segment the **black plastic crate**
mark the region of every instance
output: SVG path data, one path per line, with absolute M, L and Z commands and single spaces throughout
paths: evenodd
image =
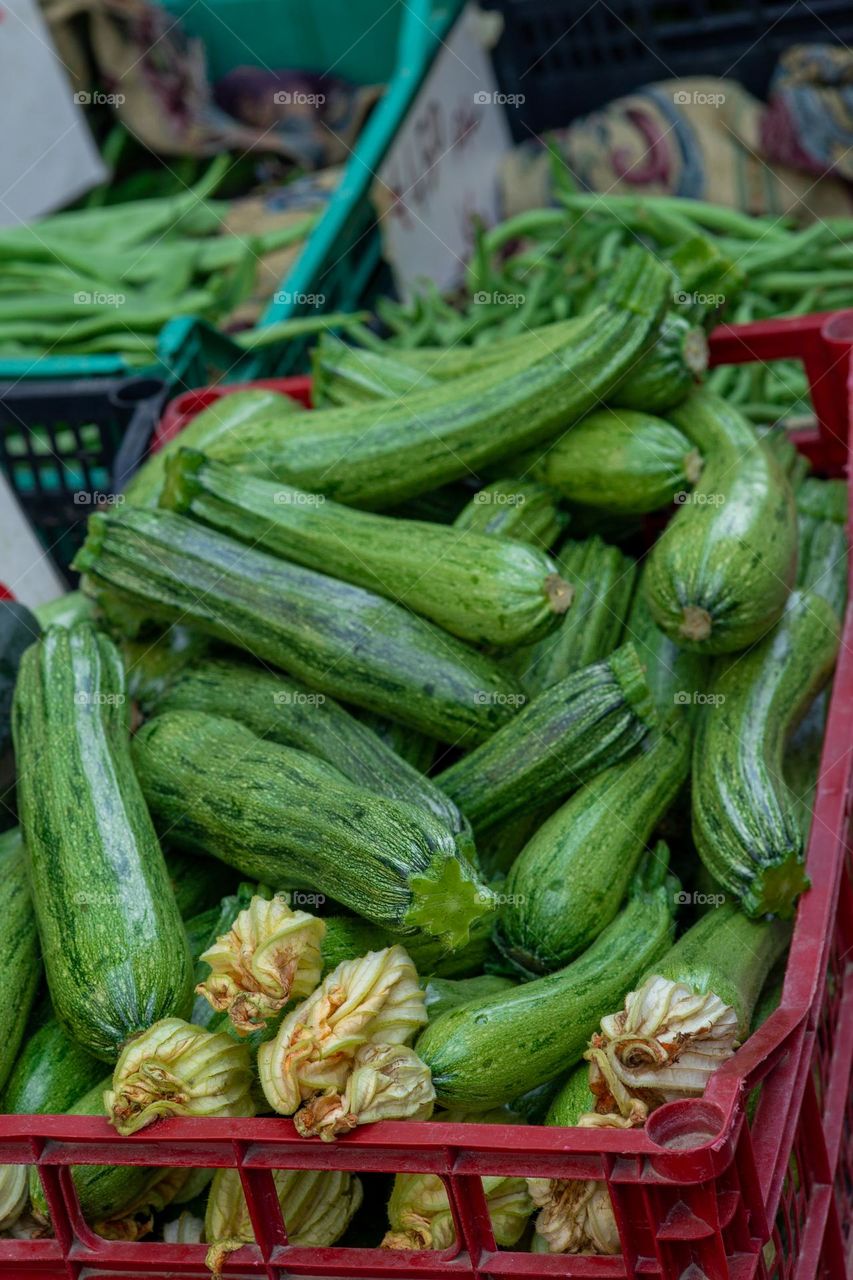
M 703 0 L 481 0 L 484 6 L 502 13 L 505 27 L 493 56 L 501 91 L 524 96 L 524 102 L 506 113 L 511 129 L 518 140 L 562 125 L 648 83 L 692 74 L 735 78 L 757 97 L 764 97 L 780 53 L 793 43 L 853 44 L 853 6 L 849 0 Z
M 38 382 L 0 383 L 0 464 L 43 545 L 67 577 L 71 560 L 84 539 L 87 516 L 97 507 L 110 508 L 137 465 L 165 402 L 168 384 L 158 378 L 133 378 Z

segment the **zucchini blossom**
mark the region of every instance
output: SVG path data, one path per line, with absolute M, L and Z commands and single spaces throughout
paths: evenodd
M 320 947 L 325 933 L 324 921 L 305 912 L 291 910 L 283 895 L 276 895 L 270 900 L 257 896 L 237 916 L 228 932 L 199 957 L 211 967 L 210 976 L 196 987 L 196 992 L 205 997 L 215 1010 L 227 1012 L 235 1029 L 241 1036 L 265 1027 L 267 1019 L 275 1015 L 292 999 L 303 999 L 313 991 L 320 981 L 322 963 Z
M 104 1102 L 110 1121 L 122 1136 L 127 1136 L 145 1127 L 161 1116 L 250 1116 L 255 1112 L 250 1093 L 252 1073 L 248 1048 L 222 1032 L 209 1032 L 177 1018 L 165 1018 L 128 1040 L 120 1053 L 113 1075 L 112 1089 L 105 1090 Z
M 406 1045 L 427 1021 L 424 998 L 413 963 L 402 946 L 396 945 L 338 965 L 306 1000 L 284 1016 L 274 1039 L 261 1045 L 258 1051 L 258 1070 L 263 1091 L 271 1108 L 280 1114 L 290 1115 L 320 1092 L 343 1094 L 358 1050 L 365 1044 Z

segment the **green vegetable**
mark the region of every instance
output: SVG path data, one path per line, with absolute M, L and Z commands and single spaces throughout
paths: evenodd
M 3 997 L 0 1003 L 0 1090 L 7 1080 L 26 1029 L 42 970 L 36 921 L 20 828 L 14 828 L 0 834 L 0 967 L 3 976 Z
M 439 775 L 435 781 L 455 801 L 477 832 L 493 827 L 508 818 L 566 794 L 637 748 L 656 721 L 642 667 L 632 646 L 627 645 L 603 661 L 582 669 L 532 699 L 513 722 Z
M 490 947 L 493 919 L 490 915 L 483 915 L 472 921 L 468 943 L 449 952 L 441 937 L 432 936 L 423 932 L 405 936 L 405 948 L 421 977 L 460 978 L 480 975 Z M 324 976 L 343 962 L 392 945 L 397 940 L 394 935 L 356 916 L 324 916 L 326 931 L 321 948 Z
M 249 544 L 393 600 L 430 619 L 449 632 L 471 642 L 511 647 L 547 633 L 571 604 L 571 595 L 547 555 L 521 542 L 493 538 L 421 521 L 409 521 L 355 510 L 298 489 L 243 475 L 196 452 L 181 450 L 169 465 L 161 504 Z
M 166 854 L 166 864 L 177 907 L 188 929 L 191 919 L 208 910 L 215 909 L 222 898 L 235 887 L 235 876 L 229 868 L 213 863 L 208 859 L 195 856 L 182 850 L 171 849 Z
M 753 917 L 773 912 L 785 916 L 791 915 L 797 896 L 809 884 L 803 866 L 803 839 L 793 800 L 784 782 L 782 764 L 786 738 L 832 671 L 839 643 L 838 621 L 831 607 L 817 595 L 794 592 L 778 625 L 750 652 L 725 664 L 716 676 L 707 704 L 701 710 L 695 747 L 692 784 L 694 840 L 702 860 L 715 879 L 740 900 L 744 910 Z
M 656 510 L 670 503 L 695 484 L 701 473 L 702 459 L 683 434 L 668 423 L 647 413 L 623 408 L 597 410 L 565 433 L 533 464 L 536 476 L 569 501 L 620 515 L 642 514 Z
M 308 691 L 280 676 L 248 663 L 216 657 L 185 668 L 168 690 L 150 704 L 152 715 L 167 711 L 199 711 L 241 722 L 259 737 L 307 752 L 333 766 L 350 782 L 389 799 L 403 801 L 427 810 L 470 849 L 470 832 L 457 807 L 440 789 L 390 748 L 368 726 L 356 719 L 331 699 Z
M 506 957 L 525 973 L 547 973 L 562 967 L 589 946 L 616 914 L 651 835 L 674 800 L 689 772 L 690 736 L 682 723 L 654 737 L 639 754 L 597 775 L 540 826 L 509 871 L 504 891 L 505 902 L 498 928 L 498 943 Z
M 839 621 L 843 621 L 847 602 L 848 586 L 848 540 L 845 526 L 833 520 L 815 520 L 801 516 L 799 520 L 800 536 L 800 557 L 798 567 L 797 588 L 820 596 L 831 605 Z
M 186 940 L 164 860 L 131 764 L 123 670 L 115 646 L 85 623 L 72 629 L 52 628 L 24 656 L 15 695 L 14 722 L 19 806 L 48 985 L 60 1024 L 96 1057 L 113 1060 L 126 1039 L 166 1014 L 188 1010 L 191 1000 L 191 964 Z
M 656 342 L 608 397 L 612 405 L 653 413 L 664 413 L 681 402 L 688 394 L 698 378 L 706 372 L 708 361 L 708 349 L 703 330 L 678 313 L 670 310 L 664 318 Z
M 181 618 L 198 630 L 237 646 L 284 669 L 316 690 L 398 718 L 431 735 L 453 742 L 478 742 L 514 715 L 516 687 L 497 665 L 425 621 L 374 594 L 258 552 L 173 513 L 123 509 L 108 517 L 91 516 L 87 541 L 73 563 L 88 576 L 88 587 L 117 600 L 143 605 L 150 615 L 168 620 Z
M 426 371 L 419 372 L 395 358 L 391 352 L 381 354 L 348 345 L 334 335 L 325 333 L 314 347 L 312 362 L 312 397 L 316 406 L 350 405 L 403 396 L 417 390 L 424 390 L 437 383 Z
M 747 421 L 722 399 L 704 391 L 696 391 L 671 416 L 706 459 L 698 485 L 652 549 L 644 581 L 651 613 L 658 625 L 680 646 L 708 653 L 733 652 L 754 643 L 780 618 L 796 569 L 797 529 L 792 495 L 789 484 L 772 456 L 763 448 Z
M 457 529 L 519 540 L 547 550 L 553 546 L 566 522 L 566 517 L 559 509 L 557 495 L 542 484 L 527 480 L 503 479 L 494 481 L 478 491 L 453 522 Z
M 520 648 L 509 660 L 509 665 L 521 678 L 525 691 L 533 697 L 584 667 L 608 657 L 618 645 L 634 587 L 637 570 L 636 561 L 596 536 L 582 541 L 567 541 L 563 543 L 556 558 L 560 574 L 575 590 L 572 606 L 555 631 L 532 646 Z
M 584 955 L 559 972 L 535 980 L 504 993 L 448 1011 L 425 1029 L 416 1043 L 416 1053 L 431 1069 L 437 1097 L 442 1105 L 481 1110 L 500 1105 L 567 1071 L 579 1058 L 604 1009 L 616 1004 L 624 991 L 668 947 L 672 937 L 673 884 L 667 883 L 662 859 L 652 859 L 635 876 L 628 903 Z
M 211 644 L 207 638 L 176 623 L 154 639 L 147 635 L 142 640 L 121 636 L 118 641 L 126 673 L 128 695 L 147 713 L 187 664 L 202 661 Z
M 150 454 L 127 486 L 125 497 L 134 506 L 155 507 L 163 485 L 167 461 L 181 448 L 196 448 L 215 456 L 222 452 L 231 453 L 250 426 L 289 418 L 302 410 L 302 405 L 291 397 L 270 389 L 257 388 L 244 391 L 235 391 L 213 401 L 156 452 Z
M 703 701 L 710 671 L 710 660 L 706 655 L 681 648 L 655 624 L 650 612 L 644 584 L 645 569 L 641 572 L 625 626 L 625 636 L 635 647 L 646 672 L 646 678 L 656 707 L 661 717 L 671 714 L 674 706 L 681 705 L 686 707 L 691 718 L 696 714 Z
M 543 442 L 590 410 L 614 385 L 654 337 L 661 318 L 669 272 L 639 249 L 625 255 L 605 297 L 564 346 L 535 358 L 528 349 L 508 362 L 500 377 L 488 370 L 383 405 L 367 405 L 362 411 L 334 410 L 312 415 L 309 432 L 271 431 L 245 461 L 254 472 L 325 494 L 347 505 L 386 507 L 432 489 L 488 464 Z
M 467 978 L 453 979 L 433 977 L 425 984 L 425 1003 L 428 1015 L 431 1021 L 451 1009 L 472 1001 L 476 1001 L 513 988 L 518 984 L 512 979 L 498 975 L 485 974 Z
M 393 931 L 444 936 L 449 947 L 465 943 L 472 920 L 493 910 L 492 894 L 479 884 L 471 865 L 459 857 L 451 834 L 426 811 L 373 795 L 347 781 L 337 770 L 308 754 L 261 740 L 239 723 L 196 712 L 176 710 L 149 720 L 134 738 L 134 761 L 145 796 L 156 818 L 170 828 L 172 838 L 190 848 L 202 849 L 277 888 L 306 885 L 316 894 L 334 899 Z
M 387 746 L 421 773 L 426 774 L 430 772 L 438 747 L 437 742 L 409 726 L 362 709 L 355 709 L 360 721 L 369 727 Z

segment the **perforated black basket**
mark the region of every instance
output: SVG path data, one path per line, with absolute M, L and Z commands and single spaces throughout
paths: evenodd
M 153 377 L 0 383 L 0 464 L 46 550 L 65 574 L 85 534 L 86 521 L 93 508 L 113 503 L 143 455 L 136 442 L 147 443 L 165 400 L 167 384 Z
M 848 0 L 709 0 L 577 0 L 482 0 L 483 6 L 503 13 L 505 28 L 493 55 L 501 91 L 525 96 L 521 106 L 507 113 L 510 125 L 518 139 L 565 124 L 646 83 L 685 75 L 731 76 L 760 98 L 764 97 L 780 52 L 797 42 L 853 45 L 853 4 Z

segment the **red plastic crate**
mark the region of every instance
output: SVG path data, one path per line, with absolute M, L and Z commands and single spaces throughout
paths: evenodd
M 84 1162 L 239 1168 L 258 1243 L 230 1256 L 225 1276 L 284 1276 L 496 1280 L 501 1277 L 573 1277 L 579 1280 L 844 1280 L 853 1265 L 853 1107 L 850 1090 L 853 1061 L 853 863 L 850 856 L 851 801 L 853 797 L 853 608 L 850 604 L 835 678 L 807 858 L 812 887 L 799 905 L 781 1004 L 754 1036 L 714 1075 L 703 1098 L 662 1105 L 640 1131 L 398 1123 L 370 1125 L 330 1144 L 300 1139 L 287 1119 L 162 1121 L 130 1139 L 120 1139 L 103 1118 L 17 1117 L 0 1118 L 0 1162 L 38 1163 L 57 1236 L 34 1242 L 0 1241 L 0 1274 L 50 1278 L 205 1277 L 204 1246 L 106 1242 L 93 1234 L 80 1217 L 69 1168 Z M 435 1172 L 445 1181 L 456 1222 L 458 1243 L 444 1252 L 401 1253 L 361 1248 L 290 1247 L 269 1170 L 300 1167 Z M 618 1257 L 542 1255 L 496 1249 L 479 1178 L 485 1174 L 606 1179 L 624 1248 Z M 711 340 L 714 363 L 802 357 L 808 370 L 820 427 L 802 434 L 799 444 L 825 474 L 843 474 L 853 418 L 853 313 L 718 329 Z M 746 1119 L 746 1100 L 759 1083 L 762 1092 L 751 1122 Z
M 311 408 L 311 378 L 307 374 L 282 378 L 275 378 L 194 389 L 182 393 L 169 402 L 153 434 L 151 451 L 155 452 L 180 432 L 193 417 L 212 404 L 237 391 L 262 388 L 275 390 L 300 402 L 307 408 Z

